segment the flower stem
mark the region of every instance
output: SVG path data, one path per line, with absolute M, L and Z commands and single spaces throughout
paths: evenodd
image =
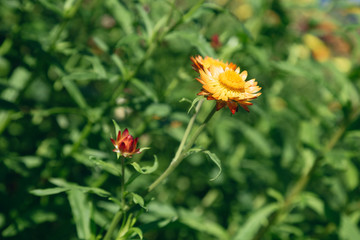
M 121 157 L 122 172 L 121 177 L 121 199 L 122 209 L 124 209 L 125 205 L 125 158 L 123 157 Z
M 122 218 L 124 213 L 128 210 L 129 207 L 125 205 L 125 157 L 120 156 L 121 160 L 121 207 L 118 211 L 114 216 L 110 225 L 109 229 L 104 238 L 104 240 L 110 240 L 112 236 L 114 231 L 115 231 L 118 224 Z
M 114 218 L 113 218 L 108 231 L 107 232 L 103 240 L 110 240 L 117 226 L 123 215 L 123 211 L 121 209 L 115 214 Z
M 159 184 L 171 174 L 182 161 L 186 156 L 187 152 L 191 147 L 193 145 L 197 138 L 200 134 L 207 123 L 209 121 L 216 111 L 216 108 L 214 107 L 205 120 L 198 128 L 186 146 L 185 145 L 186 142 L 190 134 L 191 130 L 193 127 L 195 120 L 202 105 L 204 101 L 203 98 L 197 105 L 194 114 L 190 120 L 175 156 L 166 170 L 149 186 L 148 191 L 149 192 L 150 192 L 156 188 Z

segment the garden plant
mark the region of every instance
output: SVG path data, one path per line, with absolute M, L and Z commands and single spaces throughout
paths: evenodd
M 0 8 L 0 239 L 69 239 L 98 240 L 154 239 L 245 240 L 313 240 L 323 239 L 359 240 L 360 234 L 360 1 L 352 0 L 63 0 L 1 0 Z

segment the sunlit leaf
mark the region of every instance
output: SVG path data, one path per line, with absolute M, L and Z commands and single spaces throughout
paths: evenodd
M 68 189 L 70 188 L 60 187 L 55 187 L 57 188 L 40 189 L 35 189 L 30 191 L 30 193 L 35 195 L 38 196 L 46 196 L 56 194 L 70 190 Z
M 106 6 L 115 18 L 116 20 L 122 27 L 125 32 L 125 33 L 129 34 L 133 32 L 133 25 L 132 27 L 133 21 L 133 15 L 126 8 L 121 2 L 114 0 L 106 0 L 105 3 Z
M 274 204 L 269 204 L 251 213 L 244 225 L 243 225 L 235 235 L 234 240 L 248 240 L 253 239 L 253 238 L 262 225 L 266 223 L 269 216 L 278 209 L 279 205 L 272 203 Z
M 360 232 L 357 223 L 353 221 L 350 217 L 344 214 L 342 214 L 341 219 L 339 234 L 341 238 L 342 239 L 347 240 L 351 240 L 360 239 Z
M 79 239 L 90 239 L 91 234 L 90 225 L 90 217 L 92 206 L 90 202 L 86 199 L 86 195 L 81 191 L 78 189 L 71 189 L 68 193 L 68 200 L 69 200 L 72 212 L 76 226 L 77 234 Z

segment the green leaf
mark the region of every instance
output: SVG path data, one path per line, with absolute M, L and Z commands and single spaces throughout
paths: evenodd
M 238 120 L 231 119 L 226 122 L 226 124 L 227 124 L 232 127 L 232 128 L 237 129 L 243 134 L 245 138 L 251 142 L 253 146 L 259 150 L 262 154 L 266 156 L 270 156 L 272 151 L 271 148 L 269 141 L 261 132 L 249 125 L 242 122 Z
M 64 77 L 64 79 L 69 80 L 81 81 L 82 80 L 97 80 L 104 76 L 102 76 L 94 72 L 83 70 L 84 71 L 79 71 L 73 72 L 70 74 Z
M 262 225 L 263 224 L 267 221 L 269 216 L 279 208 L 278 204 L 273 203 L 267 205 L 256 211 L 252 213 L 246 222 L 239 230 L 236 234 L 234 238 L 234 240 L 248 240 L 253 239 L 253 238 Z
M 148 166 L 142 167 L 136 162 L 134 162 L 130 163 L 138 173 L 145 174 L 150 174 L 157 170 L 158 166 L 158 161 L 156 155 L 154 155 L 154 162 L 153 166 Z
M 39 3 L 43 5 L 46 8 L 52 11 L 60 16 L 62 16 L 62 11 L 59 7 L 52 3 L 48 0 L 39 0 Z
M 80 190 L 85 193 L 90 193 L 95 194 L 101 197 L 107 197 L 111 196 L 111 194 L 105 190 L 101 189 L 102 188 L 90 187 L 76 186 L 72 189 L 76 189 Z
M 143 234 L 140 228 L 134 227 L 133 227 L 129 229 L 129 233 L 131 233 L 131 235 L 135 234 L 139 236 L 141 240 L 142 238 L 143 240 Z
M 356 188 L 359 184 L 359 175 L 358 168 L 354 165 L 350 159 L 344 159 L 346 168 L 344 174 L 343 172 L 343 177 L 346 187 L 351 191 L 355 190 Z
M 109 197 L 111 194 L 108 192 L 102 189 L 94 187 L 90 187 L 80 186 L 79 185 L 75 183 L 71 183 L 67 182 L 63 179 L 57 178 L 53 178 L 49 180 L 52 184 L 71 190 L 79 190 L 85 193 L 87 193 L 87 192 L 95 194 L 102 197 Z
M 68 18 L 69 19 L 73 17 L 75 15 L 82 3 L 82 0 L 66 0 L 64 4 L 64 8 L 63 13 L 64 18 Z
M 137 194 L 132 192 L 133 193 L 129 193 L 132 195 L 133 202 L 136 204 L 139 204 L 142 208 L 147 209 L 144 204 L 145 204 L 144 200 L 141 196 Z
M 356 240 L 360 239 L 360 232 L 358 227 L 356 223 L 348 216 L 344 214 L 341 216 L 341 220 L 339 234 L 342 240 Z
M 185 31 L 177 31 L 171 33 L 166 36 L 166 39 L 170 40 L 175 39 L 178 41 L 180 39 L 184 40 L 189 44 L 197 49 L 202 56 L 216 57 L 216 54 L 214 50 L 211 46 L 210 44 L 202 35 L 195 32 Z
M 130 213 L 126 221 L 124 222 L 123 223 L 120 230 L 119 229 L 118 235 L 116 239 L 117 240 L 126 240 L 130 239 L 130 237 L 133 233 L 137 233 L 138 232 L 137 230 L 133 231 L 133 226 L 136 222 L 136 218 L 135 217 L 134 218 L 132 213 Z M 142 233 L 140 230 L 140 234 L 142 238 Z
M 210 179 L 210 181 L 213 181 L 217 179 L 220 175 L 222 171 L 221 162 L 219 158 L 217 157 L 215 153 L 211 153 L 210 151 L 206 150 L 204 151 L 203 151 L 210 159 L 211 160 L 213 161 L 218 168 L 219 170 L 217 174 L 214 178 Z
M 300 127 L 300 138 L 304 144 L 305 144 L 315 149 L 319 149 L 321 147 L 319 139 L 319 124 L 314 123 L 306 121 L 302 121 Z
M 304 202 L 304 204 L 313 210 L 320 216 L 325 216 L 325 212 L 324 203 L 316 194 L 308 192 L 305 192 L 300 195 L 300 201 Z
M 98 37 L 94 36 L 92 38 L 98 48 L 100 48 L 103 52 L 107 52 L 109 51 L 109 47 L 105 41 Z M 98 62 L 97 65 L 98 66 L 94 65 L 95 70 L 101 70 L 101 72 L 105 73 L 103 76 L 107 76 L 106 75 L 106 72 L 102 65 L 100 63 L 100 66 L 98 65 L 100 62 L 98 57 L 90 57 L 92 58 Z M 103 68 L 103 72 L 102 70 Z
M 163 118 L 169 116 L 171 112 L 171 107 L 167 104 L 153 103 L 145 110 L 145 114 L 149 116 L 157 116 L 155 117 Z
M 90 239 L 91 235 L 90 224 L 90 215 L 92 207 L 91 203 L 86 199 L 86 194 L 81 191 L 78 189 L 73 189 L 68 192 L 68 200 L 69 200 L 72 212 L 76 226 L 78 238 L 81 239 Z
M 131 34 L 133 31 L 133 16 L 128 9 L 125 8 L 119 1 L 115 0 L 106 0 L 105 3 L 105 4 L 108 9 L 112 14 L 116 20 L 122 27 L 122 28 L 126 34 Z
M 279 61 L 274 61 L 276 62 L 272 62 L 273 67 L 288 74 L 294 75 L 295 76 L 306 77 L 308 76 L 308 72 L 303 69 L 298 66 L 300 65 L 295 65 L 289 62 Z
M 215 3 L 203 3 L 202 6 L 202 8 L 211 10 L 215 12 L 223 12 L 227 10 L 223 7 Z
M 220 225 L 200 215 L 195 213 L 195 212 L 183 209 L 180 209 L 179 214 L 179 221 L 184 224 L 200 232 L 209 234 L 216 237 L 216 239 L 229 239 L 229 237 L 225 229 Z
M 132 79 L 131 80 L 131 84 L 135 86 L 135 88 L 142 92 L 143 94 L 154 102 L 156 103 L 158 102 L 158 98 L 154 89 L 151 87 L 147 85 L 142 81 L 138 79 L 134 78 Z
M 48 182 L 50 182 L 55 185 L 62 187 L 69 187 L 69 183 L 67 183 L 64 179 L 58 178 L 52 178 L 48 180 L 50 181 Z
M 57 188 L 40 189 L 35 189 L 30 191 L 31 194 L 38 196 L 45 196 L 52 195 L 67 191 L 69 190 L 69 188 L 61 187 L 55 187 Z
M 279 204 L 282 204 L 284 201 L 284 196 L 278 191 L 272 188 L 268 188 L 270 189 L 266 189 L 268 190 L 266 191 L 269 196 L 274 198 Z
M 198 1 L 195 5 L 186 12 L 187 13 L 183 15 L 181 21 L 184 23 L 188 22 L 197 16 L 196 13 L 201 10 L 202 7 L 204 3 L 202 2 L 204 1 Z
M 137 4 L 136 7 L 139 14 L 142 19 L 146 29 L 148 37 L 149 42 L 150 41 L 153 39 L 151 39 L 153 32 L 153 24 L 150 19 L 149 16 L 149 15 L 145 10 L 143 6 L 139 4 Z
M 80 108 L 84 109 L 88 108 L 87 104 L 85 100 L 85 99 L 75 83 L 69 78 L 65 77 L 63 77 L 62 80 L 62 82 L 64 86 L 73 100 L 77 103 Z
M 191 105 L 187 113 L 189 114 L 193 109 L 195 109 L 196 104 L 202 99 L 203 99 L 203 96 L 198 96 L 200 97 L 196 97 L 192 102 L 190 100 L 183 98 L 179 101 L 181 102 L 188 101 L 192 104 Z
M 90 159 L 94 164 L 94 165 L 99 167 L 105 171 L 113 175 L 117 176 L 121 176 L 121 171 L 120 166 L 121 165 L 117 166 L 109 162 L 106 162 L 104 161 L 91 156 Z
M 119 56 L 115 54 L 112 54 L 111 57 L 112 60 L 118 68 L 121 73 L 122 76 L 126 76 L 127 74 L 127 70 L 123 62 Z
M 126 182 L 126 186 L 130 185 L 137 177 L 141 176 L 142 175 L 138 172 L 136 171 L 132 173 Z
M 26 69 L 22 67 L 17 67 L 13 72 L 9 80 L 8 81 L 9 87 L 3 91 L 2 91 L 0 95 L 2 99 L 6 100 L 6 101 L 15 103 L 19 96 L 21 90 L 26 86 L 30 79 L 31 75 L 31 73 Z
M 115 120 L 112 120 L 114 125 L 115 131 L 115 135 L 114 139 L 116 139 L 119 132 L 120 130 L 121 132 L 121 129 Z

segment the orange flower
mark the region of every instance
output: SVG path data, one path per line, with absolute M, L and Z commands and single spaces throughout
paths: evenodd
M 122 134 L 120 130 L 118 133 L 118 135 L 116 141 L 113 139 L 112 138 L 110 139 L 113 144 L 115 148 L 113 151 L 124 157 L 126 158 L 127 157 L 131 158 L 133 154 L 135 154 L 140 153 L 140 149 L 136 147 L 138 139 L 139 138 L 135 138 L 134 140 L 133 136 L 129 135 L 128 129 L 125 129 Z
M 257 82 L 253 79 L 246 81 L 247 75 L 247 71 L 240 72 L 240 68 L 232 63 L 226 63 L 210 57 L 205 57 L 204 60 L 201 56 L 191 57 L 193 69 L 199 73 L 200 77 L 196 79 L 203 85 L 201 91 L 198 95 L 206 96 L 208 100 L 216 100 L 216 109 L 219 110 L 227 105 L 233 114 L 238 110 L 238 104 L 247 111 L 249 111 L 248 106 L 253 104 L 249 102 L 262 94 L 257 91 L 260 91 L 261 87 L 257 86 Z

